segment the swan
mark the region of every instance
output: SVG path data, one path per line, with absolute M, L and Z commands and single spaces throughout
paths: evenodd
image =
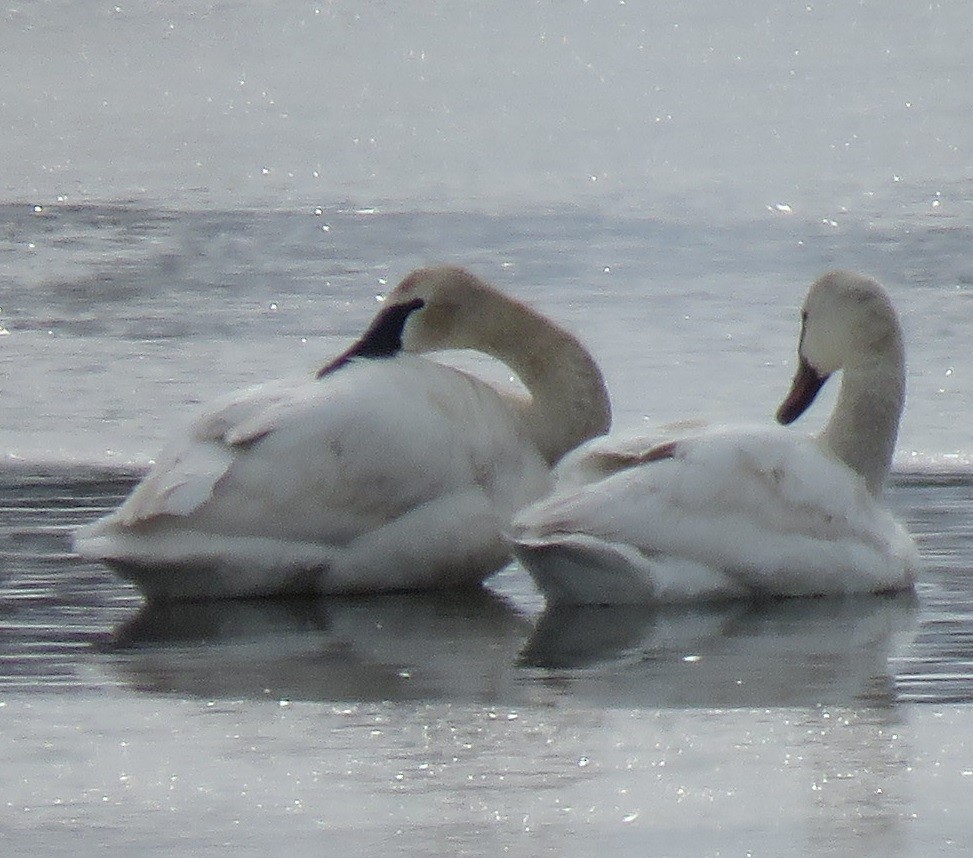
M 895 311 L 884 289 L 872 279 L 847 271 L 832 271 L 811 286 L 803 308 L 796 375 L 776 417 L 780 424 L 790 424 L 805 411 L 830 375 L 842 370 L 841 386 L 830 420 L 816 437 L 780 426 L 671 428 L 655 437 L 594 439 L 568 455 L 556 469 L 556 491 L 515 515 L 510 531 L 516 553 L 551 604 L 638 603 L 870 593 L 908 589 L 920 563 L 913 539 L 880 502 L 890 468 L 906 391 L 903 337 Z
M 609 429 L 610 407 L 602 374 L 579 340 L 532 309 L 461 268 L 439 267 L 414 270 L 389 294 L 371 325 L 357 342 L 310 378 L 264 384 L 219 398 L 161 453 L 156 463 L 117 510 L 75 532 L 75 550 L 83 557 L 104 562 L 155 602 L 292 594 L 339 594 L 443 587 L 476 584 L 512 559 L 502 531 L 516 510 L 551 490 L 551 467 L 571 448 Z M 518 374 L 528 393 L 504 392 L 476 377 L 420 354 L 440 349 L 473 349 L 493 355 Z

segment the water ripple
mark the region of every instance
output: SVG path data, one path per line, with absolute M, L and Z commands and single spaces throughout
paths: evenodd
M 70 531 L 118 504 L 138 476 L 133 471 L 9 468 L 0 471 L 0 688 L 26 690 L 98 689 L 123 685 L 145 692 L 221 698 L 277 697 L 334 700 L 425 699 L 528 703 L 552 702 L 565 695 L 596 698 L 601 704 L 644 707 L 805 705 L 855 702 L 881 707 L 903 702 L 973 702 L 973 591 L 969 561 L 973 530 L 973 475 L 899 474 L 891 485 L 890 501 L 918 538 L 927 565 L 916 595 L 888 599 L 791 601 L 768 606 L 540 612 L 530 580 L 513 567 L 495 578 L 490 591 L 315 602 L 244 602 L 166 607 L 144 606 L 137 592 L 97 564 L 83 562 L 70 551 Z

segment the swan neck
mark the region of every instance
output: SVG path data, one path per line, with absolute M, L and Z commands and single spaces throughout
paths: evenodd
M 877 497 L 881 494 L 891 467 L 905 395 L 905 378 L 904 355 L 900 339 L 896 338 L 889 349 L 857 365 L 847 366 L 843 371 L 840 391 L 831 417 L 820 437 L 834 454 L 863 477 L 870 492 Z
M 477 347 L 509 366 L 517 375 L 530 393 L 530 399 L 522 405 L 522 416 L 526 431 L 552 466 L 566 453 L 585 441 L 609 431 L 611 418 L 610 403 L 604 379 L 594 360 L 577 338 L 526 306 L 510 300 L 506 310 L 496 316 L 496 324 L 483 332 L 487 335 Z

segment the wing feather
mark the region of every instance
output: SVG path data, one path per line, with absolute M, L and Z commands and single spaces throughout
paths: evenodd
M 665 443 L 662 456 L 656 439 L 625 444 L 626 464 L 582 485 L 569 484 L 519 515 L 515 525 L 526 539 L 556 540 L 559 534 L 583 534 L 615 544 L 632 546 L 646 557 L 679 556 L 725 572 L 751 588 L 789 592 L 817 584 L 852 567 L 882 574 L 884 561 L 902 545 L 901 529 L 890 514 L 875 501 L 860 478 L 825 451 L 815 440 L 786 429 L 769 427 L 756 430 L 717 430 Z
M 532 501 L 542 489 L 521 475 L 547 473 L 538 453 L 524 439 L 514 413 L 490 386 L 457 371 L 420 358 L 402 357 L 393 360 L 357 360 L 320 379 L 262 386 L 221 400 L 195 422 L 184 441 L 166 450 L 147 477 L 118 511 L 121 522 L 130 526 L 162 516 L 193 517 L 193 527 L 208 532 L 272 532 L 295 538 L 342 544 L 369 529 L 454 490 L 479 484 L 502 506 Z M 513 497 L 523 491 L 535 492 L 526 497 Z

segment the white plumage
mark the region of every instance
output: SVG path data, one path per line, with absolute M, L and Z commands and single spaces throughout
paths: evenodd
M 843 368 L 842 388 L 828 427 L 816 438 L 779 427 L 703 428 L 688 432 L 664 432 L 653 438 L 597 439 L 568 455 L 558 467 L 556 492 L 517 515 L 513 527 L 516 551 L 551 603 L 631 603 L 781 596 L 835 595 L 904 589 L 912 585 L 919 561 L 913 539 L 881 504 L 880 495 L 890 465 L 904 394 L 904 363 L 900 327 L 887 297 L 875 281 L 845 272 L 831 272 L 813 286 L 806 302 L 800 348 L 800 368 L 778 418 L 788 423 L 804 411 L 829 374 Z
M 214 403 L 162 453 L 154 467 L 117 511 L 76 533 L 78 553 L 105 561 L 155 599 L 223 598 L 286 593 L 336 593 L 441 587 L 479 582 L 509 560 L 510 550 L 501 533 L 515 511 L 550 489 L 550 467 L 566 450 L 608 426 L 608 404 L 600 374 L 578 341 L 540 316 L 460 269 L 442 268 L 416 271 L 391 293 L 377 322 L 404 305 L 390 342 L 363 339 L 315 379 L 267 384 L 229 395 Z M 521 327 L 530 332 L 530 349 L 549 350 L 554 368 L 524 366 L 522 377 L 532 397 L 513 397 L 468 374 L 400 349 L 480 348 L 518 368 L 523 355 L 489 329 L 488 322 L 504 330 Z M 580 402 L 578 414 L 558 414 Z M 557 430 L 540 431 L 551 422 Z

